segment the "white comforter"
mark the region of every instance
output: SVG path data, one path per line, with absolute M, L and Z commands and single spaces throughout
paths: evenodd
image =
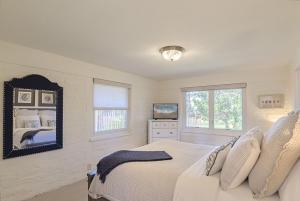
M 165 151 L 173 157 L 173 160 L 150 162 L 136 162 L 126 163 L 117 167 L 108 175 L 104 184 L 100 182 L 99 177 L 95 177 L 92 182 L 89 191 L 90 195 L 94 198 L 104 197 L 112 201 L 172 201 L 176 182 L 179 176 L 188 168 L 214 147 L 210 146 L 186 143 L 170 140 L 162 140 L 136 149 L 134 150 Z

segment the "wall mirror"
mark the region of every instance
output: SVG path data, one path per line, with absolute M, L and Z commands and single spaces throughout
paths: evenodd
M 3 126 L 4 134 L 3 145 L 4 149 L 3 156 L 4 159 L 42 152 L 63 148 L 63 88 L 56 83 L 51 82 L 46 78 L 40 75 L 30 75 L 22 78 L 15 78 L 10 81 L 4 82 L 4 112 L 3 116 L 4 121 Z

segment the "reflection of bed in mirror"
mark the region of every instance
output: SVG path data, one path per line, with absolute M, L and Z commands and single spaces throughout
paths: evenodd
M 56 113 L 55 109 L 35 108 L 28 109 L 20 108 L 14 108 L 14 119 L 13 142 L 13 149 L 17 150 L 18 149 L 22 149 L 34 147 L 39 146 L 43 146 L 56 143 Z
M 52 128 L 42 127 L 37 129 L 25 128 L 17 128 L 14 132 L 14 149 L 21 149 L 33 147 L 38 146 L 43 146 L 56 143 L 56 130 Z

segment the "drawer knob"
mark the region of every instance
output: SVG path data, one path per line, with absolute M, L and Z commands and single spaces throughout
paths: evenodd
M 160 132 L 157 132 L 157 134 L 160 134 Z
M 173 132 L 170 132 L 170 134 L 173 134 Z

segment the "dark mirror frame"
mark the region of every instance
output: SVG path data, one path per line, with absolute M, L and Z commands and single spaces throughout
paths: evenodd
M 32 154 L 53 150 L 59 149 L 63 149 L 63 88 L 56 83 L 51 82 L 46 78 L 40 75 L 34 74 L 19 78 L 14 78 L 10 81 L 4 82 L 4 98 L 3 121 L 3 159 L 5 159 L 27 155 Z M 56 144 L 47 145 L 17 150 L 13 150 L 13 96 L 15 88 L 19 88 L 41 90 L 46 90 L 55 91 L 57 95 L 56 98 Z

